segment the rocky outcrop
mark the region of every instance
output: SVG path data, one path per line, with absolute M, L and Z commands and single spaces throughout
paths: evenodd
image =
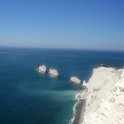
M 50 68 L 48 73 L 50 73 L 48 74 L 52 77 L 58 77 L 59 76 L 59 72 L 55 69 Z
M 76 84 L 80 84 L 81 82 L 82 81 L 78 78 L 74 76 L 70 77 L 70 82 L 72 82 Z
M 46 73 L 46 69 L 47 70 L 45 65 L 41 65 L 39 64 L 37 68 L 37 71 L 41 73 Z
M 124 69 L 119 69 L 104 67 L 98 67 L 100 68 L 95 68 L 93 71 L 92 77 L 89 80 L 88 90 L 77 95 L 79 96 L 77 97 L 86 98 L 86 102 L 85 111 L 82 115 L 82 119 L 81 124 L 123 124 L 124 122 Z

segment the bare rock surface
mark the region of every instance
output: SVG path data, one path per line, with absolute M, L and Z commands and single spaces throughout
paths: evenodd
M 46 73 L 46 69 L 47 70 L 45 65 L 38 65 L 37 70 L 38 72 L 42 73 Z
M 87 92 L 86 93 L 84 92 L 85 96 L 86 100 L 85 112 L 83 114 L 81 118 L 82 118 L 81 124 L 124 124 L 124 69 L 118 69 L 106 67 L 101 67 L 93 69 L 93 72 L 91 78 L 90 78 L 88 83 L 89 83 Z M 80 96 L 81 98 L 82 96 L 83 99 L 84 95 Z M 82 95 L 83 93 L 82 91 Z
M 55 69 L 50 68 L 49 71 L 49 75 L 52 77 L 58 77 L 59 76 L 59 72 Z
M 71 78 L 70 76 L 70 81 L 76 84 L 80 84 L 81 82 L 81 81 L 78 77 L 74 76 L 72 76 Z

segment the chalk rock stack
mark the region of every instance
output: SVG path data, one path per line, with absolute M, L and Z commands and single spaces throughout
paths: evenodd
M 37 70 L 38 72 L 42 73 L 46 73 L 46 66 L 44 65 L 38 65 Z
M 48 73 L 50 73 L 48 74 L 52 77 L 58 77 L 59 76 L 59 72 L 55 69 L 50 68 Z
M 71 76 L 73 77 L 70 77 L 70 81 L 76 84 L 80 84 L 81 82 L 81 80 L 75 76 Z

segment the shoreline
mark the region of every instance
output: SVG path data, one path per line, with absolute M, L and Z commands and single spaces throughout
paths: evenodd
M 81 116 L 83 115 L 86 102 L 86 99 L 78 99 L 78 100 L 74 106 L 73 109 L 73 117 L 70 121 L 69 124 L 79 124 L 83 121 L 82 120 Z

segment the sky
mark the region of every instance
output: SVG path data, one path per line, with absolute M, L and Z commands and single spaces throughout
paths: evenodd
M 0 0 L 0 46 L 4 46 L 21 47 L 25 47 L 48 48 L 60 48 L 81 49 L 89 49 L 112 50 L 124 50 L 124 0 Z

